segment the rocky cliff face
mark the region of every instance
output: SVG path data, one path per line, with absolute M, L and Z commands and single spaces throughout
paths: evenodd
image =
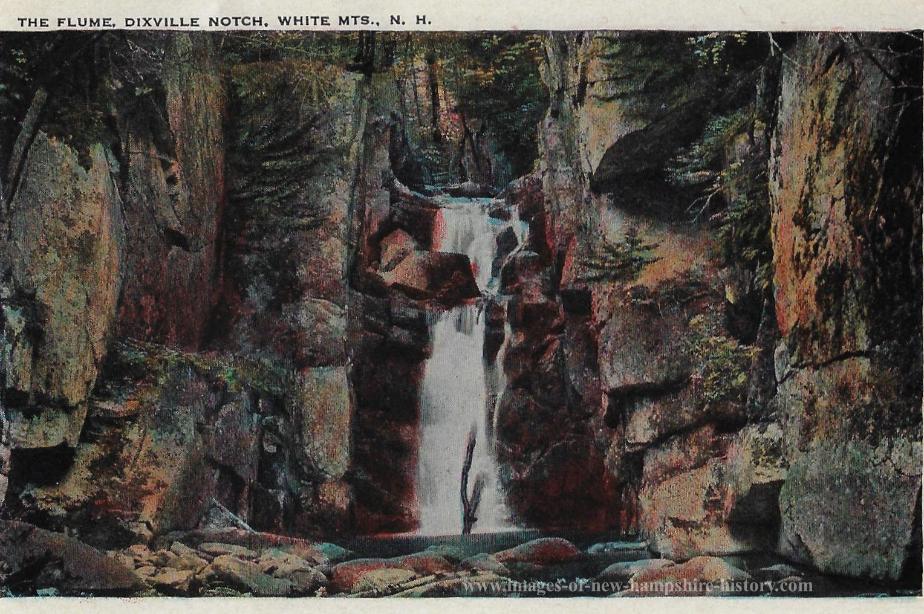
M 514 294 L 507 311 L 513 334 L 508 351 L 508 390 L 499 409 L 499 424 L 521 425 L 540 408 L 547 408 L 549 431 L 530 426 L 531 438 L 498 430 L 511 466 L 511 497 L 516 501 L 519 492 L 538 493 L 520 508 L 539 522 L 618 523 L 625 530 L 645 531 L 664 553 L 681 558 L 706 549 L 730 552 L 754 547 L 746 538 L 733 537 L 727 525 L 731 506 L 712 503 L 715 488 L 728 490 L 725 499 L 746 496 L 756 479 L 719 467 L 703 467 L 704 461 L 734 445 L 751 445 L 698 429 L 730 428 L 745 422 L 744 396 L 751 353 L 729 333 L 724 317 L 727 273 L 715 259 L 715 243 L 708 229 L 689 225 L 671 214 L 679 196 L 645 169 L 658 168 L 683 141 L 684 134 L 664 125 L 703 125 L 702 110 L 688 101 L 701 101 L 703 82 L 682 95 L 670 96 L 692 73 L 674 72 L 647 91 L 638 84 L 652 51 L 646 38 L 587 34 L 554 36 L 547 44 L 548 64 L 545 75 L 553 99 L 541 132 L 542 167 L 538 179 L 511 187 L 510 197 L 521 203 L 520 215 L 530 223 L 531 252 L 513 254 L 506 264 Z M 550 490 L 571 492 L 580 507 L 560 514 L 540 503 Z M 716 382 L 718 373 L 730 367 L 736 371 L 733 382 Z M 686 451 L 679 438 L 691 436 L 701 449 Z M 640 135 L 660 133 L 656 147 Z M 653 194 L 652 203 L 639 204 L 645 194 Z M 651 104 L 656 94 L 671 102 Z M 630 71 L 623 81 L 610 76 Z M 680 488 L 686 495 L 682 500 L 673 496 Z
M 801 39 L 791 52 L 797 64 L 783 66 L 778 114 L 770 163 L 776 317 L 781 337 L 775 351 L 777 403 L 789 469 L 780 497 L 782 520 L 781 550 L 837 574 L 898 577 L 906 560 L 902 546 L 911 544 L 921 522 L 916 521 L 921 485 L 920 376 L 920 168 L 912 160 L 921 154 L 909 135 L 920 130 L 920 109 L 908 103 L 900 84 L 908 68 L 892 57 L 876 58 L 874 37 L 824 37 Z
M 39 130 L 29 148 L 9 209 L 5 247 L 5 333 L 8 359 L 4 361 L 4 404 L 10 414 L 14 448 L 50 448 L 62 443 L 73 447 L 87 411 L 87 399 L 106 356 L 106 345 L 114 332 L 196 347 L 211 303 L 208 287 L 214 274 L 214 241 L 222 202 L 221 95 L 214 69 L 207 67 L 211 51 L 206 39 L 175 37 L 164 47 L 161 84 L 165 100 L 153 128 L 127 115 L 116 131 L 122 135 L 116 146 L 105 143 L 90 144 L 82 151 Z M 178 56 L 192 51 L 199 55 L 192 63 L 178 62 Z M 110 83 L 101 95 L 116 98 Z M 182 67 L 193 67 L 187 75 Z
M 4 389 L 13 448 L 45 448 L 76 443 L 86 411 L 86 398 L 96 379 L 98 369 L 104 358 L 107 339 L 116 319 L 116 304 L 124 269 L 124 229 L 120 215 L 121 200 L 112 177 L 104 147 L 93 148 L 89 170 L 80 166 L 76 153 L 67 146 L 39 132 L 26 159 L 21 183 L 11 202 L 4 254 L 6 281 L 4 285 Z M 69 256 L 79 252 L 80 259 Z
M 502 292 L 509 295 L 505 310 L 511 336 L 506 342 L 504 361 L 507 383 L 496 412 L 498 452 L 504 470 L 502 474 L 511 507 L 529 522 L 559 526 L 608 527 L 615 515 L 615 495 L 604 467 L 603 453 L 593 442 L 601 421 L 596 417 L 600 394 L 594 335 L 591 330 L 588 289 L 577 278 L 575 257 L 587 243 L 589 233 L 598 218 L 599 201 L 587 189 L 582 157 L 576 154 L 576 119 L 568 92 L 575 86 L 568 55 L 556 47 L 571 42 L 564 37 L 548 41 L 551 59 L 546 76 L 553 94 L 548 118 L 540 130 L 541 173 L 507 186 L 506 200 L 517 209 L 520 219 L 530 226 L 526 244 L 508 256 L 501 268 Z M 552 499 L 563 503 L 550 506 Z
M 415 299 L 436 297 L 438 280 L 428 253 L 435 208 L 393 180 L 392 168 L 402 154 L 395 85 L 387 76 L 279 62 L 243 63 L 224 73 L 209 37 L 178 35 L 158 39 L 157 63 L 147 67 L 152 109 L 122 108 L 116 84 L 99 89 L 102 101 L 111 101 L 111 132 L 85 151 L 39 132 L 28 151 L 21 180 L 10 203 L 4 251 L 3 336 L 4 479 L 9 473 L 6 513 L 74 534 L 96 545 L 131 543 L 171 529 L 191 529 L 221 509 L 260 529 L 307 533 L 358 526 L 365 530 L 412 528 L 415 516 L 412 476 L 416 455 L 416 380 L 428 343 L 426 321 Z M 424 262 L 396 281 L 383 270 L 381 253 L 394 233 L 413 234 L 411 255 Z M 309 71 L 318 83 L 293 82 L 290 75 Z M 381 378 L 382 369 L 402 377 Z
M 219 276 L 219 234 L 225 207 L 225 150 L 224 123 L 227 117 L 226 95 L 214 47 L 208 36 L 170 37 L 166 42 L 157 79 L 164 99 L 146 109 L 155 119 L 124 110 L 114 115 L 118 133 L 114 148 L 124 211 L 126 257 L 116 334 L 194 351 L 203 345 Z
M 878 61 L 882 40 L 801 35 L 786 52 L 778 80 L 772 59 L 761 70 L 751 121 L 743 123 L 726 147 L 726 169 L 749 156 L 759 159 L 769 177 L 773 268 L 772 297 L 755 291 L 754 272 L 721 258 L 716 231 L 676 206 L 688 198 L 660 172 L 673 154 L 708 126 L 707 117 L 749 99 L 734 79 L 716 80 L 678 61 L 663 71 L 649 71 L 665 48 L 683 41 L 634 35 L 557 35 L 548 41 L 546 75 L 552 101 L 542 132 L 541 223 L 533 231 L 547 251 L 536 272 L 518 278 L 547 280 L 542 290 L 522 293 L 547 306 L 523 337 L 535 344 L 546 338 L 530 371 L 538 371 L 559 346 L 547 344 L 548 330 L 569 332 L 577 321 L 586 322 L 588 342 L 565 352 L 571 363 L 584 366 L 593 383 L 582 400 L 582 449 L 604 451 L 609 476 L 593 478 L 598 493 L 618 484 L 622 527 L 637 527 L 665 557 L 683 557 L 771 549 L 829 572 L 883 578 L 899 578 L 906 562 L 905 547 L 914 548 L 920 492 L 920 405 L 919 312 L 920 189 L 919 150 L 899 135 L 919 132 L 920 109 L 908 105 L 900 84 L 908 65 Z M 552 439 L 530 445 L 549 467 L 536 482 L 571 473 L 571 462 L 554 458 Z M 529 470 L 518 470 L 513 479 L 534 487 Z M 868 104 L 882 111 L 870 118 Z
M 113 122 L 110 137 L 93 142 L 47 135 L 40 126 L 24 126 L 38 131 L 27 150 L 18 183 L 12 189 L 4 248 L 4 382 L 2 402 L 9 423 L 13 495 L 23 494 L 43 467 L 50 474 L 43 479 L 58 481 L 81 437 L 87 419 L 101 411 L 93 393 L 106 363 L 112 338 L 126 334 L 178 346 L 198 348 L 212 301 L 210 291 L 215 275 L 215 243 L 223 200 L 221 132 L 223 119 L 222 90 L 208 39 L 183 35 L 165 41 L 157 68 L 163 104 L 154 116 L 141 119 L 129 112 L 114 75 L 100 80 L 100 104 L 112 104 Z

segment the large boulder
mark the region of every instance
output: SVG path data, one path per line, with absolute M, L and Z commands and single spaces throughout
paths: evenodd
M 327 584 L 327 579 L 323 572 L 304 559 L 293 554 L 277 549 L 271 549 L 264 552 L 257 563 L 263 573 L 292 582 L 292 593 L 307 595 L 312 594 L 321 587 Z
M 506 294 L 517 292 L 529 294 L 533 296 L 549 292 L 551 288 L 550 274 L 547 269 L 548 263 L 540 254 L 527 250 L 522 250 L 511 254 L 504 263 L 501 269 L 501 291 Z
M 504 564 L 511 563 L 528 563 L 538 565 L 545 565 L 567 563 L 580 556 L 580 552 L 573 543 L 562 538 L 539 538 L 512 548 L 495 553 L 494 558 L 499 562 Z
M 399 228 L 395 230 L 383 238 L 380 242 L 380 251 L 379 272 L 387 272 L 393 270 L 401 261 L 419 248 L 417 243 L 412 236 Z
M 920 140 L 909 136 L 920 129 L 920 115 L 904 113 L 904 102 L 892 83 L 896 74 L 919 74 L 921 68 L 903 64 L 897 54 L 879 52 L 878 47 L 902 46 L 900 41 L 888 36 L 865 35 L 844 39 L 835 35 L 800 37 L 788 54 L 795 62 L 782 64 L 778 118 L 770 162 L 770 185 L 776 318 L 781 337 L 774 354 L 779 408 L 791 467 L 779 499 L 782 517 L 781 552 L 830 573 L 894 579 L 903 574 L 912 550 L 920 548 L 920 535 L 921 439 L 920 269 L 914 262 L 920 253 L 920 165 L 909 162 L 920 157 Z
M 378 572 L 385 569 L 394 569 L 411 572 L 423 576 L 450 572 L 455 568 L 448 560 L 437 554 L 427 552 L 385 559 L 381 558 L 372 558 L 356 559 L 333 566 L 330 581 L 330 589 L 335 592 L 356 592 L 362 585 L 363 579 L 371 572 Z M 374 584 L 379 581 L 369 581 Z
M 250 561 L 246 561 L 229 554 L 223 554 L 215 558 L 199 575 L 204 583 L 220 581 L 240 590 L 245 591 L 259 597 L 282 597 L 287 596 L 292 592 L 293 584 L 290 580 L 277 578 L 262 572 L 259 565 Z
M 3 572 L 0 576 L 0 585 L 16 595 L 33 595 L 37 589 L 51 587 L 66 595 L 80 595 L 88 593 L 96 595 L 128 596 L 144 590 L 144 583 L 134 572 L 116 559 L 63 534 L 50 532 L 25 523 L 13 521 L 0 521 L 0 560 L 3 564 Z
M 921 442 L 908 439 L 884 440 L 877 445 L 856 441 L 821 443 L 799 457 L 792 465 L 780 495 L 779 505 L 782 512 L 783 524 L 780 546 L 782 553 L 795 560 L 810 562 L 818 568 L 850 576 L 892 579 L 902 576 L 909 557 L 919 556 L 901 545 L 913 544 L 914 532 L 920 529 L 914 519 L 920 507 L 921 473 Z
M 645 559 L 633 561 L 622 561 L 611 564 L 597 574 L 596 579 L 600 581 L 607 581 L 624 583 L 637 574 L 654 570 L 658 570 L 675 564 L 675 562 L 669 559 Z
M 645 451 L 639 500 L 641 528 L 655 551 L 668 558 L 682 559 L 701 554 L 727 554 L 774 548 L 779 522 L 778 497 L 787 469 L 781 429 L 775 424 L 750 426 L 734 434 L 721 435 L 710 425 L 670 439 Z
M 650 566 L 637 572 L 631 577 L 629 589 L 619 594 L 630 596 L 688 596 L 746 592 L 741 588 L 746 588 L 751 577 L 748 573 L 717 557 L 699 556 L 691 559 L 683 564 Z
M 385 272 L 382 276 L 386 283 L 413 298 L 424 299 L 435 299 L 447 303 L 455 303 L 480 296 L 469 259 L 466 255 L 462 254 L 414 250 L 399 261 L 391 271 Z
M 81 166 L 78 153 L 65 144 L 39 132 L 28 152 L 19 185 L 9 207 L 9 240 L 3 245 L 0 260 L 9 277 L 1 293 L 4 353 L 0 364 L 13 448 L 45 448 L 63 444 L 74 446 L 86 412 L 85 401 L 106 355 L 105 345 L 115 320 L 115 311 L 123 276 L 124 231 L 120 210 L 122 203 L 111 174 L 107 150 L 98 144 L 89 150 L 89 167 Z M 33 403 L 47 408 L 37 410 Z

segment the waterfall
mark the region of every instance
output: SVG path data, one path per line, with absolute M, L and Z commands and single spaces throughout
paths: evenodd
M 490 532 L 512 527 L 498 480 L 498 468 L 494 453 L 493 428 L 488 422 L 494 413 L 495 397 L 503 385 L 502 370 L 497 363 L 487 365 L 483 359 L 486 321 L 483 299 L 434 314 L 431 332 L 433 347 L 431 357 L 426 361 L 421 389 L 421 426 L 417 481 L 417 495 L 420 507 L 420 533 L 425 535 L 458 534 L 462 531 L 461 477 L 466 441 L 470 430 L 474 427 L 477 439 L 469 479 L 469 492 L 479 474 L 484 476 L 485 484 L 473 532 Z M 516 219 L 506 222 L 488 216 L 488 199 L 445 198 L 442 209 L 442 234 L 436 245 L 441 252 L 465 253 L 471 261 L 476 280 L 483 297 L 496 295 L 499 280 L 490 276 L 498 234 L 511 225 L 522 243 L 523 225 Z

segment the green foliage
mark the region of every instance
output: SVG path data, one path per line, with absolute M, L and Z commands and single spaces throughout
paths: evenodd
M 282 62 L 256 62 L 237 65 L 231 69 L 231 82 L 233 92 L 245 109 L 255 112 L 263 111 L 266 105 L 277 105 L 283 102 L 300 117 L 310 113 L 325 110 L 337 78 L 338 70 L 326 62 L 303 60 L 289 60 Z
M 711 32 L 704 34 L 689 37 L 687 41 L 699 67 L 717 67 L 727 71 L 731 68 L 730 57 L 734 47 L 743 47 L 749 43 L 749 38 L 754 34 L 746 32 Z
M 707 216 L 716 224 L 723 259 L 728 263 L 739 262 L 755 273 L 755 289 L 768 290 L 772 281 L 772 247 L 770 239 L 770 213 L 767 180 L 766 137 L 763 123 L 752 104 L 726 114 L 713 117 L 707 124 L 701 136 L 673 158 L 666 169 L 669 181 L 677 187 L 690 188 L 699 193 L 688 208 L 695 221 Z
M 51 34 L 5 34 L 0 39 L 0 156 L 0 166 L 5 166 L 11 147 L 23 127 L 22 122 L 38 91 L 43 90 L 48 94 L 41 112 L 41 130 L 62 140 L 77 150 L 83 159 L 95 143 L 112 143 L 118 138 L 114 127 L 126 118 L 139 117 L 144 124 L 157 125 L 163 115 L 161 76 L 167 41 L 170 35 L 164 32 L 142 31 L 131 32 L 106 31 L 102 32 L 59 32 Z
M 232 392 L 252 390 L 268 396 L 283 398 L 290 388 L 292 372 L 272 361 L 251 358 L 230 354 L 195 353 L 179 351 L 157 344 L 131 339 L 116 341 L 108 355 L 105 371 L 95 394 L 104 397 L 116 397 L 125 390 L 133 388 L 132 384 L 143 383 L 162 387 L 168 380 L 171 373 L 179 369 L 188 369 L 207 380 L 222 383 Z
M 767 167 L 770 143 L 766 134 L 767 110 L 754 86 L 755 80 L 760 81 L 758 70 L 765 65 L 769 50 L 769 38 L 759 33 L 713 32 L 687 37 L 687 45 L 699 71 L 706 71 L 726 80 L 741 94 L 729 105 L 712 115 L 698 138 L 677 153 L 665 169 L 669 183 L 696 195 L 688 208 L 693 220 L 707 219 L 716 227 L 723 261 L 740 264 L 754 274 L 753 289 L 766 293 L 772 282 L 772 255 Z
M 232 102 L 237 110 L 232 128 L 229 162 L 234 180 L 229 190 L 231 200 L 246 207 L 258 206 L 266 209 L 264 216 L 255 216 L 256 221 L 278 222 L 281 217 L 298 221 L 299 225 L 307 228 L 315 225 L 327 214 L 315 206 L 306 190 L 314 168 L 329 154 L 328 145 L 317 142 L 313 132 L 322 114 L 327 111 L 327 100 L 335 78 L 330 68 L 309 62 L 246 63 L 232 70 Z
M 463 55 L 451 59 L 453 67 L 458 68 L 456 90 L 460 110 L 468 116 L 482 118 L 499 149 L 511 163 L 514 176 L 528 173 L 538 154 L 537 143 L 538 127 L 547 106 L 548 95 L 538 70 L 542 55 L 542 40 L 537 35 L 510 33 L 491 33 L 462 39 Z
M 484 130 L 503 158 L 510 162 L 512 175 L 517 176 L 530 172 L 538 154 L 538 127 L 547 107 L 548 93 L 538 71 L 543 57 L 543 40 L 541 36 L 529 33 L 504 32 L 475 34 L 449 32 L 431 34 L 415 33 L 404 40 L 404 44 L 397 47 L 395 64 L 399 77 L 423 90 L 421 79 L 427 80 L 432 76 L 420 70 L 423 63 L 435 68 L 435 74 L 449 97 L 439 101 L 445 107 L 439 112 L 449 114 L 448 123 L 468 122 L 470 129 L 475 119 L 483 122 Z M 444 170 L 438 158 L 446 156 L 447 151 L 432 151 L 431 156 L 439 170 Z M 451 143 L 442 146 L 457 146 L 462 134 L 444 134 Z M 420 102 L 429 109 L 429 101 L 421 98 Z
M 754 119 L 750 108 L 742 108 L 725 115 L 714 116 L 707 124 L 701 136 L 687 147 L 680 151 L 669 164 L 667 169 L 669 180 L 676 186 L 697 186 L 707 183 L 715 185 L 724 185 L 726 181 L 719 178 L 723 170 L 713 170 L 722 164 L 726 153 L 740 134 L 747 132 Z
M 686 38 L 681 33 L 653 32 L 621 32 L 594 35 L 592 53 L 602 65 L 600 71 L 607 76 L 606 95 L 620 101 L 623 112 L 631 117 L 646 118 L 662 115 L 667 107 L 677 107 L 702 95 L 703 91 L 713 91 L 714 87 L 709 81 L 704 71 L 696 72 L 696 65 L 688 51 Z M 580 85 L 576 97 L 581 97 Z
M 726 402 L 742 402 L 745 398 L 750 366 L 757 351 L 754 347 L 742 344 L 733 338 L 723 335 L 715 322 L 703 315 L 697 315 L 690 320 L 689 325 L 690 336 L 687 341 L 687 348 L 693 360 L 695 370 L 691 377 L 692 383 L 702 391 L 702 396 L 707 404 Z
M 583 268 L 588 272 L 581 279 L 587 282 L 610 281 L 623 282 L 635 279 L 645 266 L 657 260 L 653 253 L 658 245 L 646 243 L 639 237 L 637 227 L 628 227 L 621 242 L 613 243 L 603 239 L 594 248 L 591 255 L 582 259 Z
M 345 66 L 355 57 L 359 43 L 359 32 L 341 32 L 333 33 L 286 31 L 274 32 L 229 32 L 222 34 L 220 43 L 225 61 L 230 65 L 285 60 L 316 62 L 332 66 Z
M 772 260 L 773 256 L 770 232 L 771 219 L 768 199 L 765 186 L 745 183 L 744 195 L 731 200 L 726 209 L 718 218 L 718 230 L 724 258 L 726 262 L 740 261 L 755 274 L 754 287 L 764 291 L 770 290 L 773 275 Z M 738 169 L 738 172 L 747 180 L 751 177 Z
M 45 54 L 44 46 L 35 36 L 13 33 L 5 33 L 0 39 L 0 146 L 4 151 L 0 152 L 0 167 L 6 168 L 6 158 L 18 134 L 22 120 L 38 85 L 34 76 Z

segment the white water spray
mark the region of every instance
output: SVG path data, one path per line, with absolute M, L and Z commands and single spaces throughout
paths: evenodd
M 426 363 L 421 389 L 421 433 L 417 481 L 417 494 L 420 506 L 420 535 L 460 534 L 462 529 L 462 513 L 460 488 L 466 439 L 473 426 L 477 437 L 469 480 L 469 490 L 479 474 L 484 475 L 485 485 L 472 532 L 492 532 L 512 527 L 498 480 L 498 467 L 494 452 L 493 430 L 487 422 L 504 383 L 500 364 L 486 365 L 483 359 L 485 320 L 483 299 L 438 313 L 432 324 L 433 351 Z M 471 261 L 478 286 L 484 297 L 496 294 L 499 280 L 491 276 L 492 262 L 495 256 L 497 236 L 507 227 L 513 227 L 520 243 L 525 233 L 524 225 L 515 219 L 509 222 L 493 219 L 488 214 L 489 199 L 446 198 L 441 211 L 443 234 L 439 241 L 439 251 L 466 254 Z

